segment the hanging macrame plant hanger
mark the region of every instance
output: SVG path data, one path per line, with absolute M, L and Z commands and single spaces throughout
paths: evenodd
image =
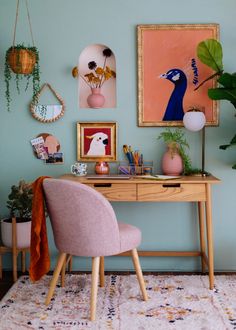
M 35 64 L 37 60 L 37 54 L 32 50 L 27 48 L 20 45 L 16 45 L 15 40 L 16 42 L 16 32 L 17 24 L 19 13 L 19 1 L 21 0 L 17 0 L 16 14 L 14 28 L 13 41 L 13 45 L 8 53 L 8 55 L 7 59 L 10 67 L 14 73 L 19 74 L 31 74 L 34 68 Z M 33 48 L 35 47 L 30 17 L 28 5 L 28 0 L 25 0 L 25 4 L 27 12 L 27 15 L 29 26 L 31 38 Z

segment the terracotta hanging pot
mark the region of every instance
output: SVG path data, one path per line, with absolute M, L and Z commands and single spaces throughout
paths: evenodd
M 91 94 L 89 95 L 87 99 L 87 104 L 88 102 L 89 107 L 94 108 L 102 108 L 105 102 L 105 98 L 101 93 L 101 88 L 91 88 Z
M 36 53 L 30 50 L 26 49 L 18 49 L 13 47 L 11 48 L 13 49 L 9 50 L 7 60 L 10 67 L 13 72 L 17 74 L 31 74 L 34 68 L 36 61 Z
M 174 143 L 170 143 L 167 147 L 167 150 L 164 154 L 162 160 L 162 168 L 163 174 L 168 175 L 178 175 L 182 174 L 184 168 L 183 163 L 182 157 L 180 156 L 177 143 L 173 142 Z

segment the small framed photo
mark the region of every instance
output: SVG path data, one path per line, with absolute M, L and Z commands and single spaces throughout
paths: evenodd
M 183 126 L 183 119 L 184 113 L 193 107 L 200 108 L 204 110 L 206 118 L 206 126 L 218 126 L 218 102 L 208 97 L 208 89 L 216 86 L 216 79 L 211 79 L 198 89 L 196 87 L 203 81 L 215 72 L 200 61 L 197 55 L 197 45 L 202 41 L 206 39 L 218 39 L 219 35 L 219 24 L 159 24 L 155 25 L 137 25 L 138 63 L 138 126 Z
M 117 122 L 77 122 L 77 160 L 90 161 L 117 161 Z
M 59 152 L 55 153 L 50 153 L 49 152 L 48 157 L 45 161 L 46 164 L 63 164 L 64 160 L 63 157 L 63 153 Z

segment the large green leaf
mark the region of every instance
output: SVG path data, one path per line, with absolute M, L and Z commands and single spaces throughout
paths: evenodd
M 236 88 L 217 88 L 213 89 L 210 89 L 208 90 L 208 94 L 210 98 L 216 100 L 220 100 L 224 99 L 230 101 L 234 106 L 236 109 Z
M 234 72 L 233 74 L 227 73 L 226 72 L 222 74 L 218 80 L 218 82 L 222 85 L 227 88 L 236 88 L 236 75 Z
M 222 47 L 221 45 L 217 40 L 213 39 L 206 39 L 198 44 L 197 49 L 197 55 L 201 62 L 212 68 L 214 71 L 219 72 L 223 70 L 223 61 L 222 63 L 223 55 Z

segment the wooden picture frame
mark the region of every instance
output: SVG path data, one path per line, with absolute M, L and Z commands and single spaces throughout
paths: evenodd
M 117 161 L 117 122 L 77 122 L 77 161 Z
M 214 72 L 207 66 L 201 63 L 197 56 L 196 50 L 198 43 L 206 39 L 219 39 L 219 24 L 178 24 L 170 25 L 162 24 L 160 25 L 137 25 L 137 32 L 138 58 L 138 126 L 183 126 L 182 115 L 192 107 L 197 107 L 204 111 L 206 118 L 206 126 L 216 126 L 219 124 L 218 113 L 219 102 L 212 100 L 208 97 L 208 89 L 216 87 L 216 79 L 211 79 L 197 90 L 194 90 L 200 82 L 212 75 Z

